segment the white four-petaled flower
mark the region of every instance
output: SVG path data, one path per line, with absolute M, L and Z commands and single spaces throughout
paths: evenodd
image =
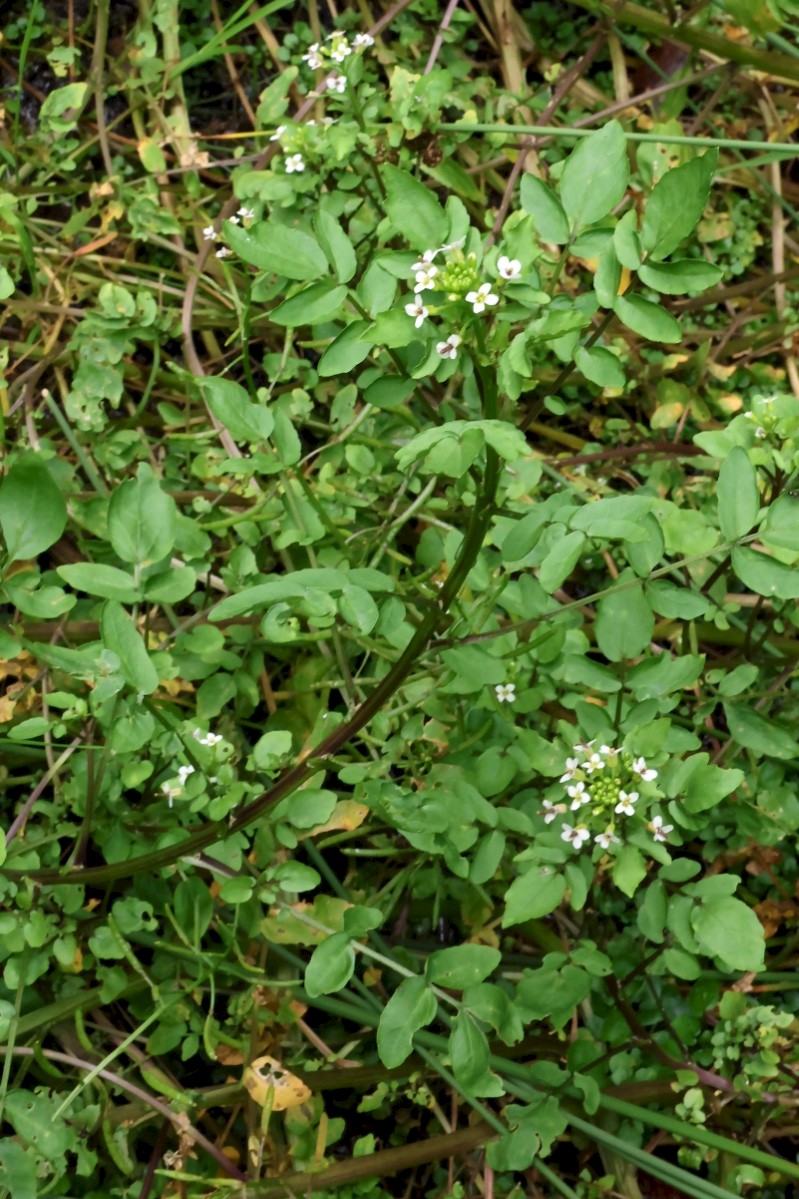
M 215 252 L 215 256 L 219 259 L 223 259 L 227 257 L 231 254 L 231 250 L 226 246 L 222 246 Z
M 218 240 L 219 235 L 213 225 L 210 225 L 203 228 L 203 237 L 205 241 L 214 241 Z
M 359 33 L 355 35 L 352 45 L 356 49 L 364 49 L 374 45 L 374 39 L 369 33 Z
M 622 815 L 631 816 L 635 815 L 635 804 L 639 797 L 638 793 L 634 791 L 628 793 L 620 789 L 619 796 L 619 801 L 616 805 L 615 812 Z
M 504 255 L 499 257 L 497 264 L 497 269 L 500 276 L 507 280 L 513 280 L 519 278 L 521 271 L 521 262 L 515 259 L 511 259 Z
M 331 56 L 335 62 L 340 63 L 348 56 L 352 53 L 352 49 L 348 44 L 344 38 L 337 41 L 331 51 Z
M 566 788 L 567 792 L 572 801 L 570 810 L 575 811 L 585 804 L 589 803 L 591 799 L 590 792 L 586 790 L 584 782 L 578 782 Z
M 218 744 L 223 740 L 223 736 L 210 732 L 203 734 L 201 729 L 194 729 L 193 734 L 194 738 L 202 745 L 208 747 L 212 747 Z
M 611 844 L 619 843 L 619 838 L 615 836 L 611 829 L 607 829 L 594 837 L 595 842 L 600 845 L 602 849 L 607 850 Z
M 424 305 L 419 298 L 411 303 L 405 305 L 405 310 L 406 314 L 415 318 L 415 327 L 420 328 L 426 318 L 429 314 L 429 310 Z
M 563 783 L 570 781 L 574 778 L 575 774 L 580 768 L 580 761 L 576 758 L 568 758 L 566 762 L 566 772 L 560 777 L 560 782 Z
M 346 78 L 343 74 L 339 74 L 333 76 L 327 80 L 327 88 L 331 91 L 341 94 L 346 90 L 347 82 Z
M 644 757 L 639 757 L 633 762 L 632 769 L 643 781 L 652 781 L 657 778 L 658 772 L 655 770 L 647 767 Z
M 302 173 L 305 169 L 305 164 L 302 156 L 299 152 L 286 156 L 285 163 L 285 168 L 288 173 Z
M 311 69 L 320 69 L 323 65 L 323 60 L 319 52 L 320 47 L 318 43 L 314 43 L 309 48 L 307 53 L 302 56 L 304 60 Z
M 579 850 L 590 838 L 590 831 L 584 826 L 578 826 L 574 827 L 565 823 L 562 828 L 561 839 L 572 844 L 574 848 Z
M 255 210 L 242 205 L 237 211 L 237 215 L 244 220 L 251 220 L 255 218 Z
M 505 702 L 514 703 L 516 696 L 514 683 L 496 684 L 495 691 L 497 700 L 501 703 Z
M 458 348 L 462 340 L 458 334 L 453 334 L 448 337 L 446 341 L 438 342 L 436 346 L 437 353 L 443 358 L 448 359 L 454 359 L 457 355 Z
M 429 269 L 435 258 L 439 252 L 438 250 L 424 250 L 419 258 L 411 267 L 411 271 L 415 273 Z
M 471 303 L 473 311 L 476 314 L 483 312 L 487 306 L 493 306 L 497 304 L 499 300 L 498 296 L 491 292 L 491 283 L 485 283 L 480 285 L 476 291 L 470 291 L 466 296 L 467 302 Z
M 605 766 L 605 762 L 601 753 L 597 752 L 592 752 L 587 758 L 583 768 L 590 774 L 596 770 L 600 770 Z
M 276 129 L 274 133 L 270 138 L 270 141 L 274 142 L 279 141 L 282 135 L 286 129 L 286 125 L 279 125 Z
M 178 776 L 181 786 L 185 786 L 186 779 L 195 772 L 194 766 L 190 765 L 183 765 L 178 768 Z
M 567 810 L 567 806 L 562 803 L 554 803 L 550 800 L 544 800 L 542 805 L 546 814 L 544 818 L 545 823 L 549 824 L 559 815 L 564 814 Z
M 668 841 L 668 836 L 673 830 L 674 826 L 664 824 L 662 816 L 655 816 L 647 826 L 651 832 L 655 841 L 660 842 L 664 842 Z
M 431 265 L 423 269 L 416 271 L 415 280 L 414 292 L 418 294 L 420 292 L 427 289 L 433 289 L 435 286 L 435 278 L 438 274 L 438 269 L 435 265 Z

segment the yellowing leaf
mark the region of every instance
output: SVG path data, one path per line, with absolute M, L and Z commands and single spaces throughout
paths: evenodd
M 299 1078 L 286 1070 L 278 1060 L 268 1055 L 264 1055 L 251 1063 L 245 1070 L 243 1076 L 243 1083 L 254 1102 L 260 1106 L 264 1106 L 272 1093 L 272 1110 L 278 1112 L 299 1106 L 310 1098 L 311 1094 L 310 1088 Z
M 328 821 L 309 830 L 308 835 L 313 836 L 324 832 L 340 830 L 351 831 L 361 826 L 367 816 L 369 811 L 368 807 L 353 800 L 343 800 L 337 802 Z

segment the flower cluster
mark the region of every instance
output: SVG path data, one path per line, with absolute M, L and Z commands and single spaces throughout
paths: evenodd
M 579 850 L 591 840 L 605 851 L 622 842 L 622 834 L 631 823 L 633 830 L 644 828 L 656 842 L 666 842 L 673 829 L 659 814 L 644 819 L 644 810 L 649 807 L 649 801 L 642 791 L 657 778 L 657 771 L 648 766 L 644 758 L 604 744 L 595 750 L 593 742 L 575 747 L 560 781 L 565 787 L 565 801 L 543 800 L 544 819 L 547 824 L 570 813 L 580 814 L 570 817 L 575 822 L 563 821 L 560 838 Z
M 410 269 L 414 276 L 414 299 L 405 305 L 405 312 L 414 318 L 416 328 L 420 328 L 432 312 L 437 312 L 444 303 L 465 303 L 471 307 L 472 314 L 479 315 L 492 309 L 498 304 L 500 298 L 492 283 L 481 279 L 475 254 L 462 254 L 462 240 L 424 251 Z M 517 280 L 521 275 L 521 261 L 502 255 L 497 261 L 496 268 L 499 282 Z M 436 344 L 437 353 L 444 359 L 455 359 L 462 339 L 458 333 Z M 426 302 L 425 292 L 437 293 L 442 298 L 436 308 Z M 446 255 L 445 262 L 437 263 L 438 255 Z
M 335 31 L 326 38 L 325 44 L 313 43 L 302 57 L 303 61 L 313 70 L 323 69 L 333 64 L 340 65 L 354 52 L 360 52 L 374 45 L 374 39 L 369 33 L 357 33 L 351 43 L 342 31 Z M 344 91 L 343 87 L 337 90 Z

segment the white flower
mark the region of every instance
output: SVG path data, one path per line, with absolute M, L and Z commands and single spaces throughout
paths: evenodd
M 285 168 L 287 173 L 302 173 L 305 169 L 305 163 L 300 153 L 296 153 L 287 156 L 285 160 Z
M 620 751 L 618 749 L 610 747 L 606 745 L 602 745 L 599 752 L 606 757 L 616 757 Z
M 657 778 L 658 774 L 656 770 L 647 767 L 644 757 L 639 757 L 633 762 L 632 769 L 643 781 L 652 781 Z
M 585 804 L 589 803 L 591 798 L 590 793 L 587 791 L 583 782 L 579 782 L 567 787 L 567 793 L 572 801 L 570 810 L 575 811 Z
M 345 76 L 341 74 L 337 74 L 328 79 L 326 85 L 329 90 L 342 94 L 346 89 L 347 85 L 347 81 Z
M 600 845 L 602 849 L 607 850 L 611 844 L 619 843 L 619 838 L 615 836 L 611 829 L 607 829 L 602 833 L 598 834 L 594 839 L 596 843 Z
M 236 214 L 244 220 L 251 220 L 255 218 L 255 210 L 249 208 L 245 206 L 241 206 Z
M 521 263 L 519 260 L 511 259 L 504 255 L 497 260 L 497 269 L 501 277 L 507 280 L 513 280 L 519 278 L 521 271 Z
M 429 314 L 429 310 L 422 303 L 419 299 L 405 306 L 405 313 L 415 318 L 415 327 L 420 328 L 426 318 Z
M 198 729 L 194 729 L 193 734 L 194 738 L 202 745 L 208 747 L 212 747 L 222 742 L 223 736 L 209 732 L 203 735 L 202 730 Z
M 557 816 L 565 813 L 567 809 L 566 805 L 562 803 L 554 803 L 550 800 L 544 800 L 542 805 L 546 814 L 544 818 L 546 824 L 551 823 Z
M 495 688 L 496 697 L 499 703 L 507 702 L 511 703 L 515 702 L 515 683 L 497 684 Z
M 476 291 L 470 291 L 466 296 L 467 302 L 471 303 L 475 314 L 478 314 L 484 311 L 487 305 L 492 306 L 498 303 L 499 297 L 491 292 L 491 283 L 485 283 L 480 285 Z
M 279 140 L 286 129 L 286 125 L 279 125 L 276 129 L 274 133 L 270 138 L 270 141 L 275 142 Z
M 454 249 L 459 248 L 465 243 L 465 237 L 451 243 L 447 243 L 440 246 L 437 252 L 448 252 Z
M 167 796 L 168 802 L 168 806 L 171 808 L 173 804 L 173 800 L 181 794 L 182 788 L 173 786 L 168 781 L 162 784 L 161 789 L 162 793 Z
M 347 44 L 346 39 L 341 38 L 331 50 L 331 57 L 338 63 L 343 62 L 346 57 L 352 53 L 351 47 Z
M 600 752 L 592 752 L 588 756 L 584 765 L 584 769 L 589 773 L 603 769 L 605 765 L 604 758 Z
M 563 783 L 570 781 L 574 778 L 576 772 L 581 768 L 581 764 L 577 758 L 568 758 L 566 762 L 566 771 L 559 781 Z
M 239 225 L 240 219 L 238 215 L 234 215 L 228 218 L 228 222 L 233 225 Z
M 227 246 L 222 246 L 215 252 L 215 256 L 219 259 L 223 259 L 227 257 L 231 254 L 231 250 Z
M 662 816 L 655 816 L 647 826 L 653 836 L 655 841 L 660 842 L 664 842 L 668 841 L 668 835 L 673 831 L 674 825 L 664 825 Z
M 185 786 L 186 780 L 189 776 L 195 772 L 194 766 L 190 765 L 183 765 L 178 768 L 178 776 L 181 787 Z
M 755 437 L 759 439 L 764 439 L 767 435 L 766 430 L 762 426 L 758 426 L 755 431 Z
M 218 240 L 219 235 L 212 224 L 208 226 L 204 227 L 202 232 L 204 240 L 212 242 Z
M 415 273 L 429 269 L 439 251 L 437 250 L 425 250 L 417 261 L 410 267 L 411 271 Z
M 365 49 L 374 45 L 374 39 L 369 33 L 359 33 L 355 35 L 352 45 L 354 49 Z
M 458 334 L 453 334 L 448 337 L 446 341 L 438 342 L 436 346 L 437 353 L 443 358 L 448 359 L 454 359 L 457 355 L 457 351 L 462 339 Z
M 308 52 L 301 57 L 308 65 L 312 69 L 320 69 L 323 65 L 323 60 L 319 52 L 320 48 L 318 43 L 314 43 L 309 47 Z
M 330 116 L 324 116 L 322 119 L 322 124 L 329 127 L 338 123 L 338 119 Z
M 631 816 L 635 814 L 634 804 L 638 801 L 639 796 L 638 792 L 633 791 L 628 793 L 620 789 L 619 796 L 619 801 L 615 808 L 615 812 L 620 815 Z
M 561 839 L 572 844 L 574 848 L 579 850 L 590 838 L 590 831 L 584 826 L 573 827 L 568 824 L 564 824 L 562 830 Z
M 416 294 L 426 289 L 433 289 L 435 286 L 434 280 L 438 273 L 438 269 L 434 264 L 424 269 L 416 271 L 414 291 Z

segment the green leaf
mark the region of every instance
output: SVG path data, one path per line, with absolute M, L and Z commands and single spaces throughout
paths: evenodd
M 0 485 L 0 525 L 9 562 L 33 558 L 54 544 L 60 537 L 66 525 L 67 513 L 64 498 L 49 472 L 41 462 L 30 459 L 13 465 Z
M 120 672 L 130 686 L 137 692 L 147 695 L 156 690 L 159 680 L 155 667 L 149 656 L 143 639 L 136 629 L 131 619 L 117 601 L 110 600 L 104 605 L 101 616 L 101 635 L 104 646 L 116 654 L 120 662 Z
M 700 259 L 684 259 L 666 263 L 646 263 L 638 268 L 638 276 L 642 283 L 663 294 L 674 295 L 697 293 L 717 284 L 723 276 L 723 270 Z
M 243 261 L 260 269 L 291 279 L 303 281 L 316 279 L 328 272 L 328 261 L 320 245 L 310 234 L 286 224 L 270 221 L 259 224 L 254 230 L 249 231 L 240 227 L 228 224 L 225 230 L 225 237 L 231 247 Z
M 646 875 L 647 871 L 646 861 L 642 853 L 634 845 L 624 845 L 615 858 L 612 871 L 613 883 L 626 895 L 631 898 Z
M 208 378 L 198 381 L 204 399 L 213 414 L 235 439 L 250 442 L 259 442 L 267 440 L 273 431 L 274 421 L 272 414 L 264 405 L 253 403 L 244 388 L 239 384 L 231 380 L 218 378 Z
M 565 163 L 559 182 L 560 199 L 574 233 L 603 218 L 620 202 L 626 191 L 629 175 L 626 141 L 621 125 L 614 120 L 578 143 Z
M 719 152 L 713 149 L 681 166 L 668 171 L 655 186 L 645 208 L 641 234 L 642 246 L 653 261 L 662 261 L 693 231 L 703 214 Z
M 390 998 L 381 1015 L 377 1032 L 377 1046 L 380 1059 L 385 1066 L 390 1069 L 401 1065 L 413 1051 L 413 1034 L 433 1021 L 437 1011 L 436 998 L 423 977 L 404 978 Z
M 333 993 L 342 989 L 352 976 L 355 966 L 355 956 L 348 933 L 339 932 L 328 937 L 316 947 L 306 967 L 304 979 L 305 988 L 309 995 L 314 997 Z
M 688 775 L 681 801 L 686 811 L 692 813 L 709 810 L 734 791 L 744 780 L 744 773 L 737 769 L 723 769 L 710 764 L 700 765 Z
M 605 388 L 623 388 L 625 381 L 624 371 L 617 356 L 607 349 L 600 347 L 580 347 L 575 350 L 574 361 L 578 368 L 587 379 L 598 386 Z
M 170 553 L 174 545 L 177 523 L 177 510 L 174 500 L 163 491 L 150 466 L 145 463 L 140 463 L 135 480 L 126 480 L 114 492 L 110 500 L 108 516 L 108 536 L 114 551 L 123 561 L 143 565 L 158 562 Z
M 502 1041 L 509 1046 L 516 1043 L 524 1036 L 524 1027 L 520 1016 L 509 994 L 499 986 L 489 983 L 482 983 L 465 991 L 462 997 L 462 1005 L 495 1030 Z
M 628 328 L 651 341 L 671 344 L 681 341 L 681 332 L 679 324 L 671 314 L 658 305 L 635 295 L 628 297 L 621 295 L 614 300 L 613 309 L 618 317 Z
M 15 284 L 13 278 L 4 266 L 0 266 L 0 300 L 10 297 L 15 292 Z
M 636 919 L 638 929 L 646 938 L 654 943 L 659 944 L 663 942 L 665 932 L 667 909 L 667 896 L 663 883 L 659 880 L 654 880 L 646 889 L 642 899 L 638 905 Z
M 762 715 L 751 706 L 741 703 L 725 702 L 723 706 L 730 734 L 737 743 L 759 755 L 787 760 L 799 757 L 799 744 L 793 735 L 780 724 Z
M 610 662 L 619 662 L 639 656 L 649 646 L 654 628 L 654 616 L 642 587 L 639 583 L 607 595 L 598 603 L 595 631 L 598 648 Z M 616 585 L 631 581 L 631 572 L 625 571 L 616 581 Z
M 363 394 L 364 400 L 375 407 L 389 410 L 400 406 L 412 395 L 417 385 L 415 381 L 397 376 L 383 376 L 373 381 L 365 390 Z
M 385 164 L 379 169 L 386 189 L 385 206 L 388 217 L 397 232 L 403 236 L 411 246 L 420 251 L 427 249 L 436 250 L 446 239 L 448 228 L 448 220 L 445 212 L 433 192 L 407 172 L 390 164 Z
M 311 284 L 281 303 L 269 313 L 269 320 L 276 324 L 293 327 L 298 327 L 328 321 L 339 315 L 342 304 L 347 294 L 347 288 L 325 281 Z
M 325 210 L 320 210 L 314 221 L 314 231 L 331 267 L 332 267 L 340 284 L 347 283 L 355 274 L 357 267 L 357 260 L 353 246 L 338 220 Z
M 641 251 L 640 238 L 638 232 L 638 218 L 634 207 L 624 214 L 617 223 L 613 232 L 613 241 L 616 255 L 622 266 L 630 270 L 637 270 L 641 263 Z
M 727 969 L 735 971 L 758 971 L 763 969 L 765 948 L 763 929 L 755 912 L 746 904 L 730 895 L 701 904 L 692 914 L 692 927 L 698 943 L 704 952 L 720 960 Z
M 449 989 L 462 990 L 480 983 L 490 975 L 501 962 L 501 952 L 493 947 L 475 944 L 466 944 L 435 951 L 427 959 L 425 973 L 428 982 L 438 984 Z
M 17 1141 L 10 1138 L 5 1138 L 0 1141 L 0 1173 L 8 1180 L 13 1180 L 13 1191 L 14 1199 L 37 1199 L 37 1171 L 36 1158 Z
M 76 563 L 57 568 L 57 574 L 70 586 L 78 590 L 107 599 L 113 599 L 125 603 L 136 603 L 142 598 L 141 590 L 137 586 L 134 577 L 126 572 L 110 565 L 87 563 Z
M 764 553 L 740 546 L 735 546 L 732 551 L 732 565 L 735 572 L 747 588 L 763 596 L 775 596 L 782 599 L 799 599 L 799 569 L 782 563 Z
M 728 454 L 720 469 L 717 489 L 719 526 L 724 537 L 730 541 L 739 539 L 752 529 L 759 515 L 760 503 L 756 472 L 747 452 L 741 446 L 736 446 Z
M 559 245 L 567 244 L 570 235 L 568 219 L 560 202 L 550 187 L 534 175 L 527 173 L 522 178 L 520 189 L 521 207 L 532 217 L 536 230 L 542 241 Z
M 559 539 L 546 555 L 540 566 L 538 576 L 540 584 L 547 593 L 552 594 L 571 574 L 582 554 L 586 541 L 585 535 L 581 532 L 570 532 Z
M 448 1045 L 453 1073 L 458 1084 L 466 1093 L 477 1097 L 486 1096 L 500 1096 L 504 1094 L 504 1087 L 500 1079 L 489 1070 L 490 1052 L 485 1035 L 468 1012 L 460 1009 L 453 1020 Z
M 566 885 L 564 876 L 551 865 L 539 864 L 532 867 L 512 883 L 505 897 L 505 910 L 502 921 L 502 928 L 507 927 L 544 916 L 555 910 L 563 899 Z
M 363 361 L 370 353 L 373 347 L 373 342 L 362 340 L 362 336 L 371 326 L 371 322 L 363 320 L 356 320 L 344 328 L 335 338 L 323 353 L 317 367 L 319 377 L 328 377 L 338 374 L 346 374 Z
M 54 1119 L 56 1109 L 60 1106 L 60 1096 L 24 1090 L 17 1088 L 9 1091 L 5 1098 L 5 1115 L 22 1141 L 31 1146 L 45 1159 L 57 1158 L 71 1147 L 74 1133 L 66 1120 Z
M 601 252 L 593 279 L 593 286 L 598 302 L 602 307 L 611 308 L 620 289 L 621 279 L 621 266 L 616 255 L 612 239 L 608 239 L 608 243 Z
M 799 498 L 788 495 L 780 495 L 768 508 L 765 522 L 761 530 L 763 543 L 794 551 L 799 551 Z

